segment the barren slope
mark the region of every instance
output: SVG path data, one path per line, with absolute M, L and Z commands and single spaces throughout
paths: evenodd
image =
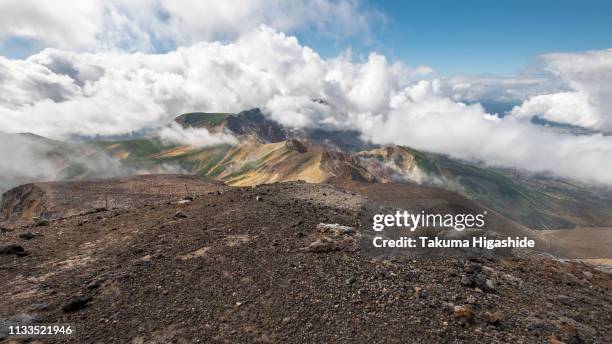
M 32 218 L 53 219 L 71 216 L 104 208 L 119 208 L 134 207 L 142 204 L 161 201 L 170 197 L 181 197 L 197 195 L 223 188 L 223 183 L 209 178 L 187 175 L 142 175 L 123 178 L 81 181 L 77 182 L 43 182 L 27 184 L 12 189 L 3 194 L 2 201 L 0 205 L 0 224 L 27 224 L 32 223 Z
M 567 343 L 607 343 L 612 335 L 611 276 L 582 264 L 560 262 L 541 258 L 530 260 L 408 260 L 371 258 L 352 245 L 313 248 L 312 244 L 322 237 L 318 223 L 336 223 L 356 227 L 364 196 L 332 186 L 291 182 L 244 188 L 225 187 L 223 192 L 206 193 L 185 204 L 158 202 L 127 209 L 105 211 L 51 222 L 50 227 L 22 228 L 0 235 L 0 245 L 20 244 L 28 255 L 0 254 L 0 318 L 16 317 L 29 322 L 72 322 L 77 324 L 77 337 L 66 341 L 78 343 L 229 342 L 362 342 L 406 342 L 441 343 L 468 342 L 499 343 L 541 343 L 556 338 Z M 350 188 L 368 194 L 401 195 L 393 184 L 379 186 L 371 193 L 367 184 Z M 435 191 L 424 188 L 411 190 L 413 199 L 431 197 Z M 479 284 L 486 279 L 492 280 L 493 289 Z

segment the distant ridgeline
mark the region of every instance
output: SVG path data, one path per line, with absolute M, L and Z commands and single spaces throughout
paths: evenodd
M 194 112 L 178 116 L 175 121 L 185 128 L 205 128 L 212 132 L 230 132 L 240 140 L 238 145 L 223 144 L 201 148 L 185 145 L 170 145 L 154 136 L 126 140 L 90 142 L 75 150 L 74 145 L 55 141 L 47 144 L 49 155 L 62 162 L 52 177 L 58 179 L 80 179 L 115 174 L 180 172 L 212 177 L 232 185 L 245 186 L 279 181 L 300 180 L 311 182 L 324 182 L 331 178 L 343 178 L 371 182 L 389 183 L 393 182 L 432 185 L 460 193 L 530 228 L 571 228 L 577 226 L 612 226 L 612 192 L 608 189 L 595 187 L 554 177 L 507 169 L 495 168 L 442 155 L 424 152 L 401 146 L 378 146 L 362 141 L 357 131 L 298 130 L 286 128 L 266 118 L 258 108 L 236 114 Z M 82 159 L 102 152 L 115 158 L 110 160 L 121 162 L 111 172 Z M 28 138 L 45 146 L 46 138 Z

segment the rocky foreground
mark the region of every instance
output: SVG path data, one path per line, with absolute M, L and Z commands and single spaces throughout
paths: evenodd
M 610 343 L 612 339 L 612 276 L 585 264 L 538 257 L 497 260 L 471 259 L 412 260 L 366 256 L 358 247 L 359 214 L 368 186 L 353 187 L 287 182 L 250 188 L 218 187 L 186 197 L 177 195 L 128 207 L 100 208 L 79 215 L 4 229 L 0 237 L 0 319 L 25 323 L 74 323 L 78 327 L 76 336 L 44 341 L 83 343 L 303 342 L 324 343 L 337 342 L 498 343 Z M 431 197 L 432 189 L 414 187 L 412 197 Z M 8 342 L 22 340 L 3 338 Z

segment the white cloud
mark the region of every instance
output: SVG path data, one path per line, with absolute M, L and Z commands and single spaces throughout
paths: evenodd
M 433 82 L 423 81 L 404 90 L 408 94 L 418 94 L 418 97 L 406 97 L 404 101 L 397 104 L 396 108 L 377 120 L 362 122 L 361 130 L 375 142 L 386 144 L 390 143 L 407 145 L 415 148 L 444 153 L 460 158 L 483 161 L 492 165 L 514 167 L 533 171 L 550 172 L 562 176 L 590 182 L 612 184 L 612 160 L 606 157 L 612 156 L 612 137 L 607 137 L 600 134 L 579 136 L 557 133 L 542 126 L 535 125 L 524 119 L 511 116 L 500 118 L 486 114 L 480 105 L 466 105 L 441 96 Z
M 513 108 L 511 114 L 515 116 L 532 118 L 534 116 L 538 116 L 554 122 L 570 124 L 587 128 L 600 129 L 600 117 L 597 110 L 589 104 L 588 97 L 580 92 L 560 92 L 556 93 L 533 96 L 524 101 L 521 105 Z
M 164 142 L 172 144 L 185 144 L 200 148 L 201 147 L 223 144 L 237 144 L 238 140 L 230 133 L 223 132 L 219 133 L 211 133 L 205 128 L 183 128 L 177 123 L 171 123 L 171 124 L 161 129 L 158 133 L 158 135 Z
M 558 90 L 560 86 L 548 77 L 542 76 L 523 76 L 515 77 L 485 76 L 465 76 L 461 75 L 448 78 L 442 80 L 442 86 L 444 93 L 456 101 L 469 102 L 477 102 L 485 100 L 489 101 L 506 102 L 521 102 L 529 96 L 545 93 Z
M 467 105 L 453 99 L 444 80 L 419 80 L 428 68 L 411 69 L 400 63 L 390 63 L 383 55 L 371 53 L 366 60 L 356 62 L 347 54 L 334 59 L 323 59 L 313 50 L 300 44 L 296 38 L 263 26 L 257 30 L 244 33 L 232 43 L 202 42 L 164 54 L 126 53 L 80 53 L 49 49 L 23 60 L 0 59 L 0 87 L 0 130 L 12 132 L 29 131 L 54 137 L 71 134 L 111 135 L 164 125 L 178 114 L 191 111 L 234 112 L 260 106 L 274 119 L 287 126 L 338 129 L 357 129 L 375 142 L 401 144 L 503 166 L 512 166 L 538 171 L 550 171 L 562 176 L 612 185 L 612 138 L 599 135 L 576 136 L 553 132 L 544 127 L 531 124 L 528 115 L 500 118 L 487 114 L 479 104 Z M 602 75 L 586 67 L 586 75 L 559 65 L 562 59 L 551 58 L 551 69 L 564 70 L 570 87 L 589 96 L 589 109 L 598 109 L 597 116 L 603 119 L 599 104 L 605 104 L 606 80 L 612 80 L 601 62 Z M 182 132 L 167 132 L 167 137 L 182 142 L 203 138 L 203 143 L 211 140 L 206 133 Z M 581 112 L 575 121 L 588 119 L 589 113 Z
M 235 112 L 255 107 L 262 107 L 272 110 L 272 117 L 285 124 L 307 126 L 347 126 L 345 113 L 384 111 L 394 90 L 408 85 L 413 77 L 420 75 L 421 70 L 412 70 L 398 63 L 389 64 L 382 55 L 372 54 L 364 63 L 352 63 L 349 56 L 326 61 L 310 48 L 301 46 L 295 37 L 284 35 L 266 27 L 262 27 L 230 44 L 204 42 L 165 54 L 121 53 L 79 53 L 48 49 L 25 60 L 10 60 L 0 57 L 0 80 L 4 80 L 0 97 L 0 129 L 9 132 L 32 131 L 44 136 L 59 137 L 69 134 L 96 135 L 124 134 L 147 127 L 157 127 L 165 124 L 181 113 L 192 111 L 212 111 Z M 289 117 L 280 113 L 292 108 L 297 112 L 306 111 L 296 124 L 297 117 Z M 334 102 L 327 106 L 312 101 L 332 98 Z M 327 108 L 318 118 L 313 115 Z
M 5 39 L 11 37 L 16 37 L 34 40 L 46 44 L 65 48 L 86 47 L 91 46 L 91 41 L 102 31 L 104 6 L 102 1 L 56 1 L 34 0 L 30 1 L 14 0 L 0 1 L 0 39 Z
M 516 107 L 512 112 L 515 116 L 529 117 L 538 115 L 548 120 L 575 125 L 597 130 L 612 131 L 612 49 L 608 50 L 592 51 L 577 53 L 561 53 L 542 55 L 541 59 L 545 62 L 547 70 L 565 82 L 572 91 L 546 94 L 535 96 L 524 102 L 520 107 Z
M 333 38 L 339 35 L 369 34 L 371 22 L 384 20 L 383 15 L 377 11 L 366 9 L 355 0 L 301 0 L 281 1 L 275 0 L 221 1 L 173 0 L 99 0 L 76 1 L 66 0 L 5 0 L 0 3 L 0 40 L 16 37 L 33 41 L 42 46 L 82 51 L 154 51 L 161 48 L 189 45 L 202 41 L 233 39 L 264 24 L 281 31 L 310 30 Z

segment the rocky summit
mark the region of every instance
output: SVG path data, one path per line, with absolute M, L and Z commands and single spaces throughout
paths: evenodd
M 62 202 L 44 201 L 59 214 L 43 225 L 32 222 L 4 228 L 0 237 L 0 320 L 19 324 L 66 323 L 76 324 L 76 335 L 54 338 L 48 342 L 137 343 L 283 342 L 306 343 L 353 342 L 361 343 L 416 342 L 439 343 L 473 342 L 492 343 L 607 343 L 612 336 L 612 277 L 608 272 L 577 261 L 565 261 L 541 255 L 515 255 L 502 259 L 468 258 L 422 259 L 371 255 L 361 249 L 358 241 L 367 234 L 360 215 L 365 203 L 377 199 L 405 198 L 415 202 L 433 197 L 470 201 L 455 193 L 416 185 L 401 186 L 337 180 L 322 184 L 286 182 L 249 187 L 226 186 L 202 177 L 194 188 L 174 176 L 157 176 L 157 183 L 175 184 L 174 193 L 159 191 L 164 197 L 140 196 L 135 192 L 140 178 L 110 185 L 123 185 L 106 191 L 88 184 L 46 186 Z M 123 201 L 103 207 L 94 203 L 81 202 L 81 208 L 70 205 L 71 213 L 60 211 L 68 206 L 65 195 L 97 197 L 111 191 L 116 193 L 124 189 Z M 495 215 L 500 228 L 518 226 L 500 215 Z

